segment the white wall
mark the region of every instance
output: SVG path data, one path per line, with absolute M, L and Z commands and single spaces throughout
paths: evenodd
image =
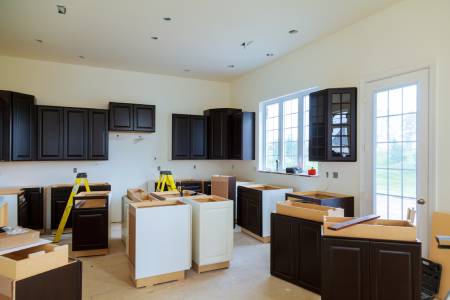
M 110 133 L 110 149 L 108 161 L 91 162 L 87 161 L 63 162 L 0 162 L 0 187 L 23 186 L 39 186 L 60 183 L 72 183 L 74 179 L 72 168 L 87 172 L 90 182 L 106 181 L 112 183 L 113 211 L 113 221 L 120 220 L 120 199 L 129 187 L 145 187 L 148 180 L 155 180 L 159 174 L 157 166 L 173 171 L 176 178 L 206 178 L 214 174 L 230 173 L 231 167 L 227 163 L 219 161 L 170 161 L 171 149 L 171 113 L 202 114 L 204 109 L 218 107 L 227 107 L 229 103 L 230 84 L 225 83 L 106 69 L 8 57 L 0 57 L 0 89 L 29 93 L 35 95 L 38 104 L 98 108 L 107 108 L 110 101 L 139 103 L 156 105 L 156 133 Z M 140 136 L 144 137 L 142 141 L 135 140 Z M 198 168 L 193 168 L 194 163 Z
M 450 0 L 407 0 L 350 26 L 330 36 L 324 38 L 294 52 L 270 64 L 243 76 L 234 81 L 231 88 L 233 105 L 247 110 L 258 111 L 258 105 L 260 101 L 317 86 L 323 88 L 349 86 L 361 87 L 361 81 L 372 78 L 376 74 L 381 74 L 397 69 L 411 68 L 423 64 L 434 64 L 435 70 L 432 88 L 434 95 L 433 99 L 437 114 L 430 120 L 436 129 L 436 153 L 431 154 L 435 156 L 437 167 L 430 170 L 437 178 L 435 190 L 437 199 L 432 199 L 436 209 L 450 212 L 450 188 L 448 172 L 450 168 L 450 139 L 448 135 L 450 124 L 447 120 L 450 112 Z M 239 176 L 262 182 L 292 185 L 298 190 L 319 189 L 353 194 L 360 198 L 360 184 L 362 172 L 360 163 L 362 155 L 360 150 L 358 163 L 320 163 L 320 178 L 314 178 L 268 174 L 256 172 L 257 162 L 242 162 L 236 170 Z M 326 171 L 339 171 L 339 179 L 327 179 L 324 175 Z M 359 105 L 359 125 L 363 122 Z M 361 149 L 362 133 L 360 129 L 359 143 Z

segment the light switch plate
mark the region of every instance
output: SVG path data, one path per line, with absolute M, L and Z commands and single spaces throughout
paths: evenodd
M 338 172 L 333 172 L 333 178 L 338 178 L 339 177 Z

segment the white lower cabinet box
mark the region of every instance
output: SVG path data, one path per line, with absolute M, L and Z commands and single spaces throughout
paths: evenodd
M 16 280 L 19 280 L 66 265 L 68 262 L 68 245 L 59 246 L 50 244 L 47 244 L 5 254 L 0 256 L 0 275 L 6 277 Z
M 192 247 L 193 251 L 193 267 L 198 273 L 219 269 L 228 268 L 232 258 L 233 242 L 233 201 L 219 196 L 196 196 L 192 197 L 186 197 L 182 200 L 192 205 L 193 231 L 193 243 Z
M 191 226 L 192 221 L 191 214 L 191 206 L 178 200 L 169 200 L 165 201 L 155 201 L 133 202 L 129 204 L 129 229 L 128 233 L 129 241 L 128 246 L 129 250 L 130 274 L 135 286 L 140 287 L 178 280 L 183 280 L 185 272 L 191 268 L 192 253 L 191 249 L 192 245 Z

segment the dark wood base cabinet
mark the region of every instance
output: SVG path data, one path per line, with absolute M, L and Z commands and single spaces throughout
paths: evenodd
M 70 195 L 72 189 L 72 185 L 57 185 L 51 187 L 51 229 L 57 229 L 65 208 Z M 90 185 L 91 191 L 111 191 L 111 185 L 106 183 L 94 183 Z M 72 211 L 67 221 L 66 228 L 72 228 Z M 85 190 L 84 186 L 80 186 L 79 192 L 84 192 Z
M 394 299 L 403 300 L 419 300 L 421 296 L 421 243 L 409 242 L 381 241 L 344 238 L 336 238 L 322 237 L 322 300 L 390 300 Z
M 72 233 L 72 251 L 82 251 L 100 249 L 107 249 L 108 247 L 109 226 L 108 211 L 108 207 L 104 208 L 80 209 L 74 207 L 72 221 L 73 226 Z
M 292 283 L 319 294 L 321 293 L 321 223 L 311 221 L 278 214 L 272 212 L 271 219 L 271 258 L 270 269 L 272 275 Z
M 82 300 L 82 263 L 78 260 L 71 260 L 67 265 L 24 279 L 16 281 L 12 281 L 4 277 L 0 278 L 0 286 L 3 286 L 0 290 L 0 299 L 31 300 L 58 300 L 62 299 L 69 300 Z
M 330 193 L 318 192 L 315 194 L 308 192 L 295 192 L 293 193 L 287 193 L 285 199 L 286 200 L 291 200 L 298 201 L 304 203 L 308 203 L 315 204 L 323 206 L 335 207 L 344 209 L 344 217 L 354 217 L 354 198 L 353 196 L 337 194 Z

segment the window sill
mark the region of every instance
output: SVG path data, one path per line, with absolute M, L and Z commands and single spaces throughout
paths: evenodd
M 258 170 L 258 172 L 263 173 L 275 174 L 286 175 L 296 176 L 305 177 L 316 177 L 320 176 L 318 174 L 314 175 L 309 175 L 306 173 L 288 173 L 280 171 L 274 171 L 262 170 Z

